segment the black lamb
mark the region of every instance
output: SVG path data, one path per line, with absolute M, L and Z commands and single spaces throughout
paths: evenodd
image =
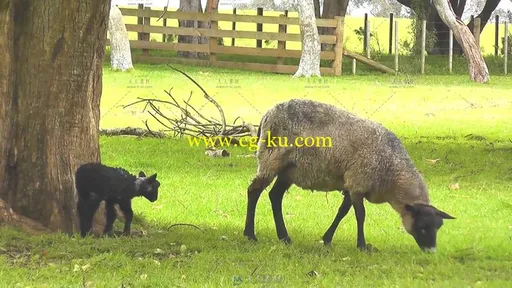
M 106 225 L 104 230 L 104 234 L 111 235 L 114 221 L 116 220 L 116 213 L 114 205 L 118 204 L 126 219 L 123 235 L 131 235 L 131 225 L 133 217 L 133 211 L 131 205 L 131 200 L 135 197 L 142 196 L 151 202 L 155 202 L 158 197 L 158 190 L 160 183 L 156 179 L 157 173 L 147 177 L 143 171 L 140 171 L 138 177 L 131 174 L 123 168 L 108 167 L 100 163 L 87 163 L 80 166 L 75 173 L 75 183 L 78 195 L 77 210 L 80 222 L 80 227 L 81 237 L 85 237 L 87 234 L 92 232 L 92 224 L 94 215 L 103 200 L 105 201 L 106 213 Z

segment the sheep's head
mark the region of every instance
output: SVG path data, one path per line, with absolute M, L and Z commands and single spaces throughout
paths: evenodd
M 146 177 L 145 173 L 142 171 L 140 171 L 138 177 L 136 181 L 137 188 L 139 193 L 139 195 L 144 197 L 151 202 L 155 202 L 157 200 L 158 196 L 158 189 L 160 185 L 160 181 L 156 180 L 157 175 L 156 173 L 148 177 Z
M 430 252 L 436 252 L 436 245 L 437 233 L 443 224 L 443 219 L 454 219 L 456 218 L 430 205 L 420 204 L 406 204 L 404 209 L 410 213 L 410 221 L 404 221 L 404 225 L 408 233 L 412 235 L 418 245 L 423 251 Z

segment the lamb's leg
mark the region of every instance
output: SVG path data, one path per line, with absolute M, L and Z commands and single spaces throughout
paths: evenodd
M 339 208 L 334 220 L 328 229 L 325 233 L 322 238 L 324 243 L 324 245 L 329 245 L 332 241 L 333 236 L 341 220 L 346 216 L 352 205 L 352 202 L 350 197 L 350 193 L 347 191 L 343 191 L 344 198 L 342 203 Z
M 277 235 L 279 240 L 283 241 L 287 244 L 290 244 L 292 242 L 288 234 L 284 221 L 282 213 L 282 202 L 284 194 L 292 184 L 288 181 L 286 177 L 280 175 L 274 184 L 269 193 L 269 197 L 271 202 L 274 220 L 276 228 Z
M 80 199 L 77 202 L 77 211 L 79 216 L 80 226 L 80 233 L 82 238 L 86 236 L 88 233 L 92 233 L 92 227 L 94 215 L 101 203 L 101 200 L 92 199 L 86 200 L 78 198 Z
M 106 200 L 105 206 L 106 210 L 106 225 L 104 230 L 104 234 L 110 236 L 112 235 L 113 224 L 116 220 L 117 216 L 115 209 L 115 202 L 110 200 Z
M 263 190 L 271 183 L 272 179 L 265 178 L 258 176 L 253 179 L 247 190 L 247 195 L 248 199 L 247 206 L 244 234 L 249 240 L 257 241 L 254 230 L 254 225 L 255 211 L 257 204 L 259 198 Z
M 123 234 L 127 236 L 131 234 L 131 225 L 133 218 L 133 211 L 131 205 L 131 200 L 124 200 L 119 202 L 119 207 L 120 209 L 123 213 L 125 217 L 125 224 L 123 232 Z

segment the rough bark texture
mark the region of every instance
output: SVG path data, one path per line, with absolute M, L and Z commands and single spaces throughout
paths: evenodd
M 124 71 L 133 68 L 131 54 L 130 45 L 126 28 L 125 24 L 123 22 L 123 16 L 120 10 L 117 5 L 113 5 L 110 10 L 108 29 L 110 42 L 111 58 L 111 67 L 114 69 Z
M 102 63 L 104 55 L 110 0 L 95 0 L 87 1 L 69 0 L 65 5 L 58 0 L 35 1 L 0 1 L 0 101 L 0 196 L 14 213 L 39 222 L 52 231 L 77 232 L 78 220 L 76 216 L 76 196 L 74 184 L 74 173 L 79 165 L 85 162 L 100 160 L 98 132 L 99 128 L 99 107 L 102 88 Z
M 430 6 L 428 1 L 408 0 L 396 0 L 401 4 L 413 10 L 418 17 L 419 20 L 427 20 L 427 31 L 430 33 L 435 32 L 435 41 L 432 48 L 427 52 L 431 55 L 447 55 L 449 50 L 449 27 L 442 21 L 441 17 L 435 7 Z M 501 0 L 487 0 L 484 7 L 479 15 L 476 18 L 481 18 L 481 25 L 480 32 L 485 27 L 495 9 L 499 4 Z M 467 2 L 466 0 L 450 0 L 450 2 L 452 9 L 459 20 L 461 19 Z M 455 41 L 453 44 L 453 51 L 454 55 L 460 55 L 464 53 L 459 43 Z M 474 20 L 469 22 L 467 26 L 473 32 Z
M 302 48 L 302 52 L 299 64 L 299 68 L 293 77 L 297 77 L 304 76 L 309 77 L 315 75 L 320 76 L 320 40 L 318 30 L 317 28 L 313 2 L 306 0 L 298 0 L 298 9 L 300 21 L 300 28 Z
M 471 80 L 481 83 L 485 83 L 489 81 L 489 73 L 485 62 L 481 54 L 481 52 L 472 33 L 464 23 L 456 18 L 449 1 L 447 0 L 432 0 L 443 22 L 452 29 L 454 36 L 462 48 L 466 57 L 468 64 L 469 75 Z
M 322 16 L 321 17 L 325 19 L 332 19 L 336 16 L 345 16 L 348 8 L 349 0 L 325 0 L 323 4 Z M 331 27 L 320 27 L 318 30 L 320 35 L 333 35 L 335 28 Z M 333 50 L 335 45 L 330 44 L 322 43 L 321 48 L 322 51 Z
M 180 5 L 177 11 L 190 12 L 198 12 L 203 13 L 202 5 L 200 0 L 180 0 Z M 208 38 L 206 37 L 195 36 L 185 35 L 178 35 L 178 43 L 197 44 L 208 44 Z M 209 23 L 204 21 L 182 20 L 178 20 L 179 27 L 196 28 L 209 28 Z M 180 57 L 189 58 L 197 58 L 206 57 L 207 53 L 196 52 L 186 51 L 178 51 L 177 55 Z

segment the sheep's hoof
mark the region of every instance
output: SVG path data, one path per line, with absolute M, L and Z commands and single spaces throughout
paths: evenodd
M 374 253 L 379 251 L 378 249 L 371 244 L 367 243 L 366 245 L 362 246 L 358 246 L 358 249 L 364 252 L 370 253 Z
M 258 241 L 257 237 L 254 235 L 250 235 L 252 236 L 244 235 L 246 236 L 248 240 L 256 242 Z
M 291 238 L 288 236 L 285 237 L 279 240 L 283 242 L 286 244 L 291 244 L 292 242 Z

